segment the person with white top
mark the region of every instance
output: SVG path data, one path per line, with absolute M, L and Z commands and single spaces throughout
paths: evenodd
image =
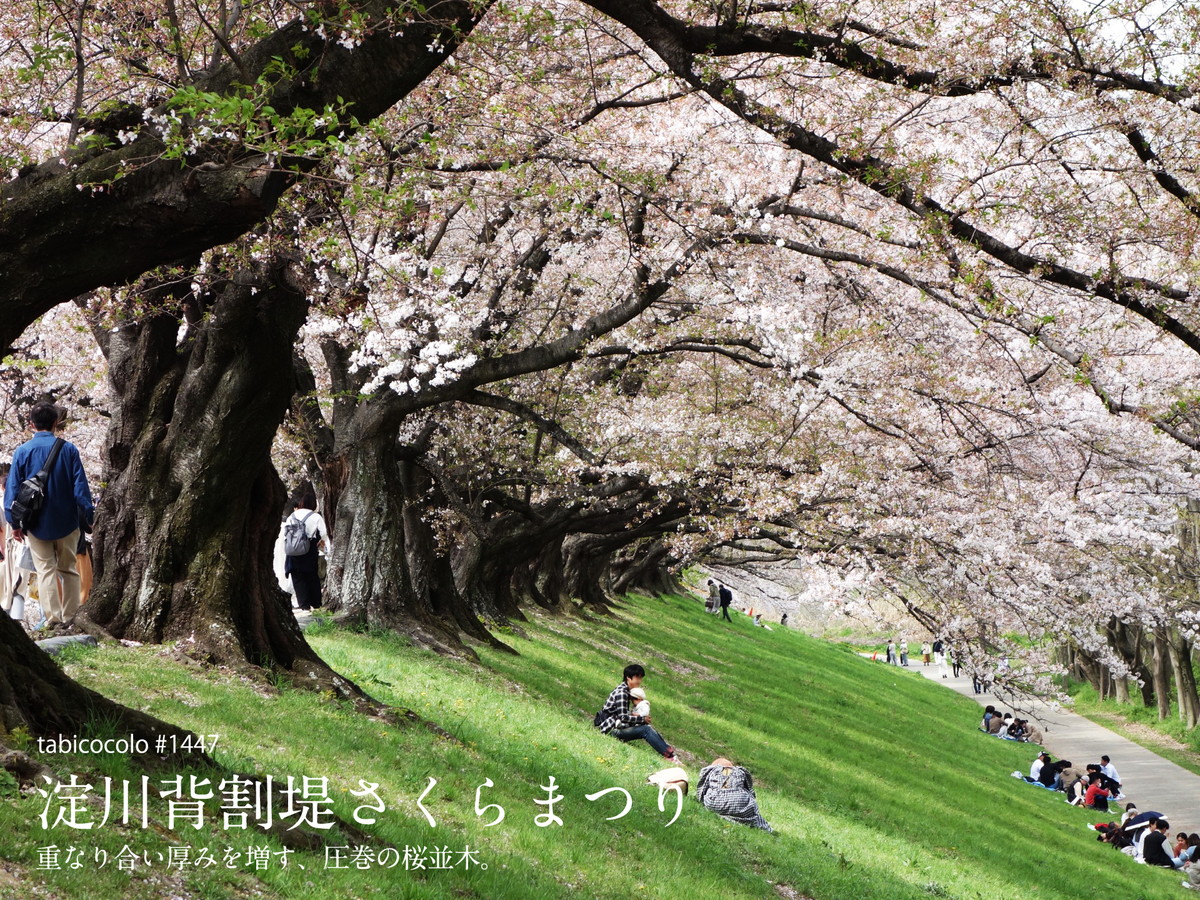
M 1045 763 L 1049 760 L 1049 755 L 1043 752 L 1037 756 L 1031 765 L 1029 772 L 1029 780 L 1033 781 L 1037 781 Z
M 301 610 L 308 610 L 322 606 L 322 590 L 318 567 L 319 549 L 323 543 L 327 554 L 331 549 L 331 542 L 325 520 L 315 509 L 316 504 L 315 493 L 310 485 L 302 489 L 292 513 L 284 522 L 280 540 L 286 544 L 286 535 L 289 528 L 302 527 L 308 540 L 308 547 L 304 552 L 294 555 L 284 552 L 284 577 L 290 577 L 295 596 L 296 604 Z
M 1115 799 L 1120 800 L 1124 798 L 1123 788 L 1121 786 L 1121 780 L 1116 769 L 1112 764 L 1108 755 L 1102 755 L 1100 761 L 1100 769 L 1103 774 L 1116 784 L 1116 795 Z
M 640 716 L 644 718 L 650 716 L 650 705 L 646 698 L 645 690 L 640 687 L 630 689 L 629 693 L 631 698 L 636 701 L 632 710 L 633 715 Z

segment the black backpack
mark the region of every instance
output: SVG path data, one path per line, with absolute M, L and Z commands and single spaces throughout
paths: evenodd
M 60 450 L 65 441 L 61 438 L 57 438 L 41 469 L 33 476 L 24 480 L 18 488 L 10 510 L 13 527 L 24 532 L 28 532 L 35 528 L 45 503 L 49 473 L 56 461 Z

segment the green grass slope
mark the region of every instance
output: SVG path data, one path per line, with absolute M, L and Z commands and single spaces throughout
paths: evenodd
M 167 822 L 162 799 L 153 805 L 150 829 L 110 824 L 87 831 L 40 827 L 46 797 L 9 795 L 0 809 L 0 897 L 123 898 L 179 897 L 454 898 L 788 898 L 835 900 L 926 898 L 1156 898 L 1182 894 L 1177 875 L 1139 865 L 1093 840 L 1087 814 L 1008 776 L 1028 767 L 1034 751 L 977 733 L 978 706 L 914 674 L 872 663 L 844 649 L 788 631 L 755 629 L 743 615 L 725 624 L 689 598 L 632 599 L 601 621 L 539 617 L 508 640 L 521 655 L 482 650 L 482 666 L 438 658 L 392 637 L 319 629 L 310 639 L 325 659 L 383 701 L 410 706 L 457 737 L 447 741 L 418 726 L 398 727 L 371 720 L 304 691 L 268 689 L 220 672 L 180 664 L 154 648 L 73 653 L 68 672 L 110 696 L 205 734 L 220 734 L 216 758 L 237 771 L 327 778 L 334 811 L 347 818 L 363 803 L 350 793 L 371 782 L 385 808 L 365 830 L 410 863 L 367 854 L 330 861 L 321 850 L 293 852 L 284 867 L 280 843 L 257 833 L 222 828 L 215 810 L 199 828 Z M 720 753 L 748 766 L 755 778 L 761 808 L 776 834 L 728 824 L 688 798 L 677 822 L 672 798 L 662 813 L 645 776 L 664 764 L 642 743 L 623 745 L 594 731 L 589 721 L 630 660 L 645 664 L 655 724 L 684 755 L 691 773 Z M 56 769 L 91 780 L 132 776 L 121 758 L 45 757 Z M 47 845 L 80 849 L 83 866 L 46 869 Z M 257 870 L 236 856 L 252 845 L 265 848 L 271 865 Z M 126 845 L 151 860 L 125 872 L 113 861 Z M 540 820 L 553 777 L 561 825 Z M 188 849 L 189 863 L 168 867 L 158 861 L 172 847 Z M 586 799 L 612 786 L 631 792 L 633 809 L 617 820 L 625 800 L 617 793 Z M 423 804 L 437 824 L 431 827 L 416 803 L 434 778 Z M 468 845 L 486 867 L 459 862 Z M 205 847 L 217 865 L 193 863 Z

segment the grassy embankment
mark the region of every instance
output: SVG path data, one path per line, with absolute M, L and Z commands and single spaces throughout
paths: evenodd
M 216 758 L 237 771 L 329 777 L 335 810 L 347 818 L 359 803 L 348 794 L 363 780 L 376 783 L 387 808 L 367 831 L 394 847 L 473 849 L 488 869 L 325 869 L 322 852 L 295 852 L 285 870 L 274 856 L 265 871 L 225 867 L 225 847 L 280 846 L 255 834 L 206 826 L 167 828 L 160 800 L 150 830 L 109 825 L 89 831 L 41 830 L 42 797 L 4 800 L 0 815 L 0 897 L 117 898 L 189 897 L 435 898 L 662 898 L 668 900 L 795 897 L 896 900 L 907 898 L 1082 898 L 1096 893 L 1128 899 L 1179 895 L 1178 875 L 1141 866 L 1097 843 L 1084 827 L 1088 815 L 1008 776 L 1031 760 L 1031 748 L 991 739 L 977 732 L 978 706 L 913 674 L 870 663 L 844 649 L 783 630 L 757 630 L 742 616 L 731 626 L 705 614 L 693 600 L 634 598 L 603 622 L 539 618 L 528 627 L 528 639 L 505 635 L 521 656 L 482 650 L 482 667 L 414 650 L 395 638 L 323 630 L 311 639 L 324 658 L 382 700 L 409 705 L 459 738 L 448 742 L 419 727 L 399 728 L 370 720 L 305 692 L 268 690 L 218 672 L 178 664 L 156 649 L 105 649 L 72 654 L 69 673 L 110 696 L 203 733 L 220 733 Z M 644 663 L 655 722 L 685 756 L 691 772 L 720 752 L 746 764 L 755 775 L 762 810 L 777 834 L 727 824 L 688 798 L 679 820 L 669 827 L 644 776 L 662 764 L 642 743 L 626 746 L 593 731 L 589 720 L 631 659 Z M 171 846 L 209 847 L 216 864 L 168 869 L 155 857 Z M 52 844 L 84 850 L 81 869 L 40 870 L 38 848 Z M 49 760 L 62 771 L 93 769 L 120 779 L 131 775 L 124 759 Z M 536 826 L 551 775 L 564 799 L 555 806 L 563 825 Z M 475 813 L 476 787 L 491 778 L 481 803 L 502 805 L 507 817 L 491 829 Z M 124 845 L 151 853 L 152 865 L 121 872 L 114 859 Z M 615 822 L 624 800 L 614 793 L 590 803 L 583 795 L 619 785 L 632 792 L 633 810 Z M 438 782 L 424 803 L 438 824 L 431 828 L 414 804 L 432 776 Z M 95 851 L 107 851 L 109 862 L 99 869 Z

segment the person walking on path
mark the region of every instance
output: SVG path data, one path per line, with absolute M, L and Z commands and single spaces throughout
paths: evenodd
M 909 665 L 908 660 L 908 644 L 907 639 L 902 639 L 899 645 L 900 665 L 906 667 Z
M 13 527 L 13 540 L 28 542 L 36 569 L 43 620 L 37 626 L 69 624 L 74 618 L 81 603 L 81 582 L 76 556 L 81 522 L 89 528 L 94 520 L 94 504 L 78 450 L 72 443 L 63 440 L 47 477 L 44 503 L 36 523 L 28 533 Z M 29 416 L 33 437 L 16 449 L 8 476 L 4 498 L 5 519 L 14 526 L 12 506 L 22 483 L 39 472 L 48 460 L 57 440 L 55 431 L 65 417 L 65 410 L 47 402 L 38 402 L 31 408 Z
M 729 606 L 732 602 L 732 593 L 726 585 L 722 584 L 719 587 L 719 604 L 721 612 L 725 621 L 733 622 L 728 613 Z
M 897 665 L 896 646 L 894 639 L 889 639 L 886 648 L 886 660 L 889 665 Z
M 322 588 L 319 573 L 319 548 L 324 543 L 327 556 L 332 549 L 327 526 L 322 516 L 315 511 L 316 502 L 315 493 L 311 485 L 305 485 L 296 501 L 296 507 L 284 522 L 279 541 L 286 541 L 286 535 L 289 529 L 303 529 L 303 535 L 307 540 L 307 548 L 303 553 L 293 554 L 287 552 L 285 547 L 284 566 L 285 577 L 290 577 L 298 608 L 304 610 L 322 607 Z

